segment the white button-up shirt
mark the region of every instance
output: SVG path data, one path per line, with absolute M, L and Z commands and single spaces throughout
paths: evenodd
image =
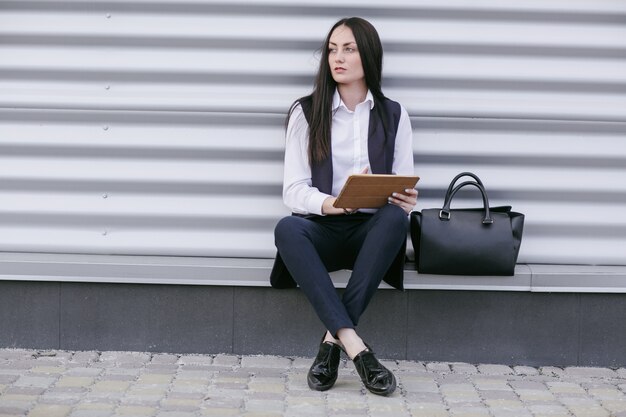
M 333 115 L 331 127 L 331 148 L 333 168 L 332 196 L 337 196 L 350 175 L 361 173 L 366 167 L 371 173 L 368 151 L 368 136 L 370 112 L 374 105 L 373 96 L 369 90 L 364 101 L 358 104 L 354 111 L 349 110 L 336 90 L 333 99 Z M 286 131 L 286 142 L 283 189 L 283 201 L 294 213 L 322 215 L 322 206 L 324 201 L 330 195 L 320 192 L 317 188 L 312 186 L 312 176 L 308 158 L 308 124 L 302 110 L 301 106 L 297 104 L 292 113 Z M 401 106 L 401 114 L 397 131 L 392 169 L 392 174 L 403 175 L 414 175 L 414 168 L 412 142 L 412 130 L 407 111 Z

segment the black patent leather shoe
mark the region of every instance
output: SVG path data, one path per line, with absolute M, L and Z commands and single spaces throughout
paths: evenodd
M 374 394 L 386 396 L 394 392 L 396 388 L 396 379 L 392 372 L 382 365 L 373 354 L 370 349 L 366 349 L 358 354 L 353 360 L 356 369 L 363 383 L 368 390 Z
M 308 373 L 307 378 L 308 385 L 312 390 L 323 391 L 330 389 L 335 383 L 337 379 L 340 359 L 341 348 L 339 345 L 329 342 L 321 342 L 318 353 Z

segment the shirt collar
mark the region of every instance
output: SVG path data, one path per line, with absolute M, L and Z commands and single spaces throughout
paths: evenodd
M 339 107 L 343 107 L 347 110 L 348 109 L 341 98 L 341 97 L 337 89 L 336 88 L 333 96 L 332 109 L 334 111 L 336 111 Z M 370 90 L 368 89 L 365 100 L 362 103 L 369 102 L 370 107 L 370 110 L 374 108 L 374 101 L 373 96 Z

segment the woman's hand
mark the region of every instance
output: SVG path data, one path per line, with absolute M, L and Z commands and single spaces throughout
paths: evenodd
M 418 194 L 417 190 L 413 189 L 406 189 L 405 192 L 407 195 L 400 193 L 394 193 L 388 198 L 389 203 L 399 206 L 408 214 L 413 210 L 417 202 L 417 198 Z
M 333 206 L 333 205 L 337 197 L 329 197 L 324 200 L 322 207 L 322 213 L 325 215 L 332 215 L 349 214 L 357 210 L 353 209 L 349 209 L 337 208 Z

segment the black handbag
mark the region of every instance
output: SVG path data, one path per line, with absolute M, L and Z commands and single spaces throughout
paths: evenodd
M 496 275 L 509 276 L 513 275 L 521 243 L 524 223 L 524 214 L 511 211 L 511 206 L 489 207 L 488 197 L 482 182 L 476 175 L 464 171 L 453 179 L 447 190 L 442 208 L 433 208 L 411 213 L 411 238 L 415 253 L 415 262 L 417 270 L 421 273 L 455 275 Z M 457 191 L 466 187 L 475 187 L 482 193 L 483 208 L 455 209 L 449 208 Z M 465 176 L 471 177 L 476 181 L 466 181 L 456 186 L 456 181 Z

